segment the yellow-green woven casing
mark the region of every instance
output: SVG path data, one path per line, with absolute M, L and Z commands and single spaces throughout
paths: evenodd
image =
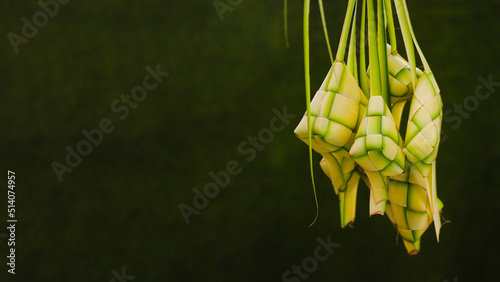
M 323 156 L 321 166 L 326 175 L 331 179 L 335 192 L 339 196 L 341 220 L 341 226 L 344 227 L 354 220 L 356 204 L 356 194 L 360 176 L 355 171 L 355 163 L 349 155 L 348 151 L 352 145 L 361 120 L 365 113 L 367 100 L 354 77 L 344 63 L 336 61 L 331 68 L 322 85 L 313 98 L 310 107 L 310 124 L 312 129 L 311 142 L 312 148 Z M 308 144 L 307 111 L 294 132 L 300 140 Z
M 350 148 L 353 142 L 357 128 L 366 108 L 367 100 L 355 79 L 343 62 L 335 62 L 331 68 L 320 89 L 315 95 L 311 102 L 310 124 L 312 128 L 312 148 L 317 152 L 321 154 L 334 152 L 343 156 L 348 156 L 347 152 Z M 294 132 L 303 141 L 308 144 L 307 112 Z
M 390 176 L 403 173 L 405 168 L 405 157 L 401 149 L 403 142 L 393 117 L 388 107 L 381 96 L 372 96 L 370 98 L 365 117 L 363 119 L 358 130 L 354 143 L 350 150 L 351 157 L 367 172 L 380 172 L 385 176 Z
M 430 175 L 433 163 L 436 159 L 439 145 L 442 119 L 442 102 L 439 90 L 432 74 L 425 73 L 418 79 L 415 92 L 411 102 L 410 110 L 405 140 L 405 146 L 403 150 L 409 161 L 417 167 L 425 177 Z
M 391 47 L 388 43 L 387 48 L 387 53 L 389 80 L 389 89 L 391 97 L 390 99 L 390 103 L 393 104 L 411 99 L 413 94 L 412 76 L 409 63 L 400 55 L 396 51 L 395 55 L 391 53 Z M 418 78 L 422 75 L 422 71 L 416 68 L 416 74 Z
M 432 213 L 433 209 L 430 203 L 428 193 L 431 193 L 427 187 L 425 178 L 416 167 L 408 162 L 405 173 L 396 176 L 390 177 L 388 185 L 388 196 L 389 200 L 386 206 L 386 213 L 391 221 L 396 227 L 403 240 L 408 253 L 412 255 L 416 254 L 420 249 L 420 238 L 432 222 L 433 218 Z

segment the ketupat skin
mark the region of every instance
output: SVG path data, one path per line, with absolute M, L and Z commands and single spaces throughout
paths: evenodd
M 387 50 L 389 73 L 389 82 L 391 98 L 391 104 L 393 104 L 411 99 L 413 94 L 413 88 L 409 63 L 400 55 L 398 53 L 394 54 L 391 53 L 391 46 L 387 45 Z M 417 78 L 422 75 L 422 71 L 417 68 L 416 69 Z
M 322 154 L 329 164 L 327 165 L 336 193 L 342 193 L 351 178 L 355 165 L 349 156 L 348 151 L 353 142 L 356 131 L 367 104 L 367 99 L 357 84 L 356 73 L 350 73 L 344 62 L 345 49 L 347 45 L 347 37 L 356 0 L 349 0 L 349 2 L 337 55 L 334 62 L 330 49 L 330 55 L 332 62 L 332 67 L 322 85 L 310 104 L 308 101 L 306 114 L 295 130 L 297 136 L 310 146 L 310 153 L 312 149 Z M 306 86 L 306 97 L 309 102 L 309 44 L 308 33 L 310 0 L 305 0 L 304 5 L 304 39 Z M 341 198 L 341 215 L 346 202 Z M 311 177 L 313 176 L 312 159 L 310 154 Z M 325 36 L 327 36 L 326 26 L 322 12 Z M 312 181 L 314 189 L 314 176 Z M 352 165 L 344 165 L 351 162 Z M 322 11 L 322 1 L 320 7 Z
M 430 202 L 430 195 L 431 191 L 427 189 L 426 180 L 415 166 L 408 164 L 407 170 L 404 174 L 389 178 L 389 200 L 386 207 L 386 214 L 401 236 L 407 250 L 410 255 L 414 255 L 418 253 L 420 249 L 420 238 L 433 221 L 433 216 L 434 209 Z M 438 214 L 442 210 L 443 206 L 442 201 L 436 198 Z M 440 222 L 434 221 L 434 226 L 440 226 Z
M 433 221 L 438 241 L 441 224 L 440 214 L 443 204 L 437 197 L 436 184 L 436 158 L 439 146 L 442 117 L 442 103 L 439 88 L 413 33 L 405 1 L 394 0 L 408 60 L 398 55 L 391 0 L 377 0 L 374 8 L 373 0 L 363 1 L 362 22 L 368 17 L 369 59 L 371 65 L 376 66 L 371 70 L 366 68 L 364 45 L 360 44 L 360 82 L 357 81 L 358 73 L 357 61 L 354 50 L 357 45 L 351 23 L 356 24 L 355 0 L 349 0 L 348 8 L 337 55 L 334 61 L 330 50 L 332 67 L 319 90 L 313 98 L 311 103 L 307 102 L 308 111 L 295 130 L 297 137 L 323 156 L 320 166 L 329 178 L 339 199 L 341 226 L 345 227 L 354 221 L 359 178 L 363 178 L 370 190 L 370 214 L 386 214 L 401 236 L 409 255 L 419 253 L 422 235 Z M 404 140 L 399 131 L 406 102 L 410 102 L 410 112 Z M 306 77 L 306 96 L 309 102 L 309 58 L 305 55 Z M 343 62 L 348 39 L 349 25 L 352 29 L 347 65 Z M 415 45 L 424 66 L 424 72 L 416 68 Z M 304 29 L 305 54 L 309 49 L 308 30 Z M 309 0 L 305 0 L 305 15 L 309 13 Z M 385 34 L 388 30 L 391 42 L 387 44 Z M 324 14 L 321 10 L 324 29 L 327 36 Z M 304 16 L 304 27 L 308 26 L 308 16 Z M 366 25 L 362 24 L 362 39 Z M 374 16 L 377 10 L 378 27 Z M 368 79 L 367 73 L 373 75 L 373 79 Z M 359 85 L 363 85 L 364 94 Z
M 411 40 L 414 44 L 423 63 L 425 71 L 425 75 L 430 85 L 422 83 L 426 79 L 419 79 L 418 84 L 425 85 L 420 92 L 415 89 L 415 96 L 412 102 L 418 101 L 433 120 L 427 126 L 429 127 L 425 133 L 425 137 L 430 144 L 436 140 L 436 145 L 428 156 L 415 165 L 421 170 L 422 174 L 425 176 L 428 189 L 431 193 L 429 193 L 429 199 L 432 209 L 435 229 L 438 242 L 439 242 L 439 235 L 441 226 L 436 186 L 436 159 L 438 148 L 440 141 L 440 134 L 442 118 L 442 102 L 440 94 L 440 90 L 428 63 L 418 43 L 413 30 L 406 1 L 402 0 L 396 0 L 395 4 L 398 11 L 398 15 L 403 23 L 401 29 L 406 42 L 411 35 Z M 439 108 L 439 114 L 435 119 L 434 117 L 437 108 Z M 407 146 L 408 152 L 412 153 L 410 146 Z M 427 102 L 426 97 L 433 97 Z M 410 117 L 413 115 L 410 107 Z M 415 81 L 415 74 L 412 79 Z M 430 170 L 429 163 L 432 163 Z M 423 125 L 418 127 L 423 129 Z M 414 121 L 422 122 L 417 119 Z M 414 68 L 415 64 L 411 66 Z M 431 130 L 435 128 L 438 130 Z
M 389 178 L 388 191 L 388 196 L 389 200 L 386 207 L 386 213 L 391 221 L 396 227 L 398 232 L 401 236 L 407 250 L 410 255 L 414 255 L 418 253 L 420 249 L 420 239 L 422 235 L 428 227 L 433 222 L 432 209 L 428 195 L 432 191 L 428 191 L 425 178 L 416 167 L 408 162 L 405 173 L 395 176 Z
M 428 176 L 431 172 L 432 168 L 432 164 L 435 160 L 437 155 L 439 145 L 442 119 L 442 103 L 440 95 L 436 90 L 434 86 L 435 82 L 431 81 L 431 77 L 425 72 L 418 80 L 414 96 L 411 103 L 405 140 L 406 145 L 403 150 L 409 161 L 417 166 L 424 176 Z
M 369 178 L 371 190 L 370 199 L 370 215 L 377 214 L 383 214 L 385 209 L 385 202 L 387 199 L 387 176 L 397 175 L 403 173 L 405 168 L 405 158 L 402 152 L 401 147 L 403 143 L 396 124 L 389 109 L 381 96 L 371 96 L 369 102 L 365 116 L 361 123 L 357 133 L 355 141 L 349 152 L 354 161 L 363 168 Z
M 397 53 L 391 53 L 391 45 L 387 44 L 387 59 L 388 65 L 389 83 L 390 101 L 391 105 L 401 102 L 406 101 L 411 99 L 413 95 L 413 87 L 412 83 L 411 72 L 409 64 L 402 56 Z M 417 67 L 416 72 L 418 78 L 424 73 L 419 69 Z M 367 74 L 369 78 L 370 73 L 368 67 Z
M 311 101 L 311 113 L 312 139 L 312 146 L 315 151 L 319 153 L 326 153 L 335 152 L 348 157 L 347 151 L 352 145 L 352 141 L 367 104 L 366 98 L 362 92 L 353 76 L 349 71 L 344 63 L 340 62 L 335 62 L 328 74 L 321 87 Z M 307 117 L 305 115 L 294 131 L 298 138 L 308 144 Z
M 343 62 L 335 62 L 319 90 L 313 98 L 310 105 L 311 113 L 310 124 L 312 128 L 312 148 L 323 156 L 322 167 L 331 180 L 336 192 L 339 196 L 341 215 L 342 228 L 354 220 L 355 212 L 355 201 L 359 179 L 359 175 L 354 175 L 355 162 L 349 156 L 348 151 L 352 145 L 355 135 L 365 111 L 367 100 L 358 85 L 355 79 Z M 308 140 L 307 115 L 305 115 L 295 130 L 296 136 L 307 144 Z
M 354 160 L 367 172 L 379 172 L 386 177 L 403 173 L 405 168 L 405 158 L 401 149 L 403 142 L 389 108 L 385 104 L 381 96 L 372 96 L 369 101 L 365 116 L 360 125 L 353 145 L 349 153 Z
M 335 62 L 329 72 L 320 89 L 313 98 L 311 104 L 311 117 L 310 121 L 312 129 L 312 148 L 317 152 L 324 156 L 333 153 L 338 157 L 349 157 L 348 151 L 352 145 L 360 121 L 364 114 L 367 102 L 366 98 L 357 84 L 354 78 L 343 62 Z M 308 144 L 307 116 L 305 115 L 297 127 L 294 131 L 298 138 Z M 342 185 L 345 185 L 346 181 L 338 177 L 331 177 L 337 194 Z M 340 171 L 338 174 L 343 175 Z

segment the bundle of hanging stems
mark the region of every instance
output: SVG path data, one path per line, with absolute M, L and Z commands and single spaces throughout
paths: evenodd
M 318 0 L 323 27 L 332 66 L 320 88 L 311 101 L 309 54 L 309 24 L 310 0 L 304 0 L 304 48 L 306 99 L 307 111 L 294 132 L 303 141 L 309 146 L 310 171 L 316 206 L 316 220 L 319 210 L 314 179 L 312 150 L 322 155 L 320 166 L 332 183 L 335 192 L 339 197 L 341 227 L 352 225 L 355 218 L 357 192 L 360 179 L 370 188 L 369 215 L 386 214 L 396 229 L 410 255 L 419 253 L 421 236 L 433 221 L 438 242 L 441 223 L 440 214 L 444 204 L 437 198 L 436 185 L 436 160 L 440 139 L 443 106 L 438 85 L 413 32 L 406 1 L 402 0 L 362 0 L 349 0 L 336 57 L 332 57 L 322 0 Z M 398 53 L 393 4 L 395 8 L 408 61 Z M 357 18 L 360 13 L 361 26 L 358 43 L 356 35 Z M 422 71 L 416 67 L 415 48 L 423 65 Z M 406 123 L 406 131 L 401 128 L 401 122 Z M 366 35 L 368 39 L 367 51 L 364 43 Z M 285 1 L 285 35 L 286 31 L 286 0 Z M 357 58 L 357 47 L 361 53 Z M 405 112 L 405 105 L 410 106 Z

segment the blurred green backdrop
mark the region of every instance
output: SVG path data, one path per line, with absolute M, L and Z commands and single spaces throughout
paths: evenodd
M 328 180 L 315 165 L 321 215 L 315 225 L 309 229 L 315 210 L 308 169 L 307 147 L 291 133 L 305 110 L 302 52 L 302 1 L 289 1 L 290 48 L 286 49 L 283 36 L 283 1 L 232 1 L 234 7 L 219 17 L 213 1 L 69 1 L 37 31 L 36 36 L 19 45 L 17 54 L 9 41 L 9 31 L 22 35 L 23 16 L 32 22 L 34 14 L 42 10 L 35 0 L 23 1 L 2 1 L 0 5 L 0 71 L 0 113 L 3 131 L 1 169 L 16 171 L 17 188 L 16 277 L 7 273 L 7 240 L 0 242 L 0 281 L 112 281 L 123 269 L 137 281 L 281 281 L 283 273 L 314 254 L 318 236 L 341 245 L 309 275 L 307 281 L 454 281 L 494 281 L 499 263 L 498 219 L 499 177 L 497 172 L 500 147 L 497 143 L 500 113 L 497 107 L 500 87 L 493 87 L 489 98 L 481 101 L 476 110 L 461 116 L 453 109 L 474 95 L 482 77 L 500 81 L 500 1 L 416 0 L 408 2 L 416 34 L 438 80 L 446 110 L 453 110 L 442 126 L 448 140 L 441 146 L 438 167 L 438 194 L 445 204 L 444 217 L 452 222 L 443 226 L 440 243 L 436 242 L 433 227 L 424 234 L 421 254 L 409 257 L 386 216 L 368 217 L 368 188 L 360 186 L 355 228 L 340 229 L 338 201 Z M 192 206 L 193 188 L 201 189 L 212 180 L 208 173 L 223 171 L 230 160 L 238 161 L 241 172 L 202 210 L 186 224 L 178 206 L 182 203 Z M 74 148 L 85 138 L 81 131 L 96 129 L 103 118 L 111 119 L 115 127 L 71 173 L 65 173 L 60 183 L 50 164 L 56 161 L 65 164 L 66 146 Z M 156 67 L 171 74 L 122 120 L 110 107 L 114 100 L 142 83 L 146 66 Z M 315 92 L 330 67 L 316 1 L 312 1 L 311 45 L 312 87 Z M 287 112 L 297 116 L 250 160 L 237 150 L 240 144 L 270 125 L 274 108 L 281 111 L 286 106 Z M 332 46 L 336 50 L 347 1 L 324 1 Z M 0 200 L 0 222 L 7 220 L 7 198 Z

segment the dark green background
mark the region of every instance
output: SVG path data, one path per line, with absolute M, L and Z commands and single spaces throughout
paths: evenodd
M 454 281 L 495 281 L 499 276 L 498 204 L 499 200 L 498 89 L 459 125 L 446 119 L 442 127 L 448 138 L 440 149 L 438 168 L 438 194 L 445 204 L 443 216 L 452 222 L 443 226 L 439 245 L 432 227 L 423 235 L 421 254 L 409 258 L 401 241 L 396 245 L 396 233 L 386 216 L 368 217 L 368 188 L 360 186 L 355 229 L 340 229 L 338 201 L 327 179 L 315 165 L 320 207 L 319 221 L 309 229 L 315 210 L 308 169 L 307 148 L 292 132 L 305 110 L 302 47 L 302 1 L 289 1 L 290 49 L 284 47 L 282 1 L 244 1 L 220 20 L 211 1 L 70 1 L 15 54 L 6 36 L 10 31 L 21 35 L 22 17 L 30 19 L 40 8 L 35 0 L 23 1 L 2 1 L 0 5 L 0 117 L 3 129 L 1 170 L 15 170 L 17 183 L 16 280 L 6 274 L 6 240 L 0 242 L 0 281 L 111 281 L 113 268 L 137 277 L 132 281 L 281 281 L 281 274 L 313 253 L 318 235 L 342 245 L 309 277 L 308 281 Z M 500 18 L 500 1 L 434 0 L 408 2 L 417 36 L 440 85 L 446 111 L 474 94 L 481 75 L 500 82 Z M 201 188 L 211 180 L 207 173 L 221 171 L 233 158 L 241 164 L 242 172 L 186 226 L 178 207 L 180 203 L 192 205 L 193 187 Z M 52 161 L 64 162 L 67 144 L 72 147 L 85 138 L 80 131 L 94 129 L 105 116 L 113 120 L 116 128 L 60 183 L 51 168 Z M 158 64 L 171 75 L 122 121 L 110 109 L 111 102 L 141 83 L 146 67 Z M 298 116 L 249 164 L 237 150 L 239 144 L 269 125 L 273 108 L 283 109 Z M 323 37 L 316 1 L 312 1 L 311 43 L 312 89 L 317 90 L 330 65 Z M 336 50 L 347 1 L 324 1 L 332 44 Z M 6 197 L 0 199 L 0 221 L 7 219 Z

